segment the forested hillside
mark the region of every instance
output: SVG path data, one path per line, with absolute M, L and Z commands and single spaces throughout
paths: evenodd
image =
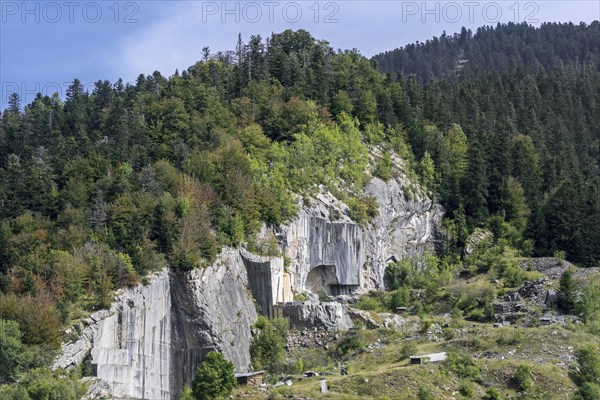
M 566 251 L 570 259 L 588 266 L 597 265 L 600 237 L 597 233 L 600 226 L 599 200 L 600 158 L 600 116 L 597 111 L 600 98 L 600 25 L 597 21 L 589 25 L 558 24 L 552 23 L 536 28 L 523 24 L 500 25 L 496 28 L 480 28 L 474 36 L 465 29 L 451 37 L 445 36 L 376 56 L 373 61 L 383 70 L 399 76 L 397 80 L 403 83 L 414 119 L 404 122 L 409 133 L 408 140 L 417 159 L 432 157 L 438 174 L 437 191 L 453 216 L 456 209 L 462 215 L 463 206 L 471 226 L 501 219 L 518 218 L 515 213 L 525 215 L 528 223 L 512 223 L 524 227 L 525 236 L 533 240 L 535 254 L 549 254 L 557 250 Z M 468 145 L 466 174 L 463 178 L 461 192 L 444 177 L 444 164 L 451 160 L 443 144 L 445 132 L 454 123 L 458 123 L 466 134 Z M 515 208 L 515 200 L 524 195 L 526 209 Z
M 518 48 L 537 54 L 534 44 L 540 41 L 551 50 L 536 58 L 545 68 L 529 68 L 529 62 L 510 64 L 497 71 L 490 67 L 466 79 L 451 81 L 435 79 L 422 86 L 415 76 L 393 78 L 377 70 L 372 62 L 354 51 L 337 52 L 305 31 L 285 31 L 266 40 L 254 35 L 246 44 L 240 38 L 235 51 L 214 53 L 204 48 L 201 62 L 168 78 L 158 72 L 139 76 L 135 85 L 98 81 L 90 94 L 75 79 L 64 100 L 39 96 L 30 104 L 22 105 L 15 94 L 0 120 L 0 318 L 17 321 L 24 343 L 34 349 L 16 370 L 45 363 L 46 350 L 60 345 L 60 326 L 96 308 L 108 306 L 113 289 L 137 283 L 147 272 L 169 264 L 187 270 L 212 260 L 222 246 L 237 246 L 243 243 L 259 252 L 262 245 L 252 238 L 262 223 L 277 224 L 294 217 L 300 197 L 316 192 L 321 183 L 350 205 L 353 219 L 365 224 L 377 211 L 361 190 L 370 173 L 389 179 L 389 156 L 370 167 L 368 147 L 377 145 L 404 158 L 407 171 L 447 207 L 446 236 L 440 254 L 458 258 L 467 236 L 475 227 L 486 227 L 523 255 L 550 255 L 560 251 L 580 266 L 598 266 L 600 250 L 600 83 L 598 39 L 599 24 L 588 26 L 509 27 L 531 33 L 532 46 L 520 41 Z M 478 32 L 505 54 L 512 45 L 504 27 Z M 461 44 L 461 36 L 446 39 L 450 50 Z M 573 30 L 573 36 L 546 32 L 549 28 Z M 561 49 L 577 52 L 577 58 L 563 53 Z M 419 54 L 434 45 L 419 45 Z M 9 382 L 15 374 L 0 377 Z M 427 69 L 435 66 L 424 58 Z
M 470 29 L 462 28 L 461 32 L 448 35 L 444 32 L 440 37 L 435 37 L 424 42 L 412 44 L 379 54 L 372 58 L 383 72 L 407 76 L 413 74 L 421 84 L 435 78 L 453 79 L 476 75 L 484 71 L 493 72 L 507 72 L 517 67 L 553 69 L 562 66 L 567 66 L 582 69 L 588 66 L 598 66 L 600 59 L 600 23 L 596 21 L 589 25 L 582 23 L 578 25 L 571 23 L 544 23 L 538 28 L 524 23 L 479 27 L 474 34 Z

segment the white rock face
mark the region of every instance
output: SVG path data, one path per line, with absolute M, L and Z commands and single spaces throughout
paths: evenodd
M 171 272 L 172 296 L 172 338 L 171 347 L 172 351 L 171 386 L 176 393 L 185 385 L 191 385 L 195 371 L 208 351 L 218 351 L 234 364 L 236 372 L 246 372 L 250 370 L 251 362 L 249 349 L 252 335 L 250 326 L 256 321 L 257 315 L 253 300 L 247 289 L 248 279 L 239 251 L 225 248 L 213 265 L 188 272 Z
M 68 368 L 81 364 L 85 358 L 89 356 L 94 374 L 104 382 L 115 398 L 138 398 L 162 400 L 170 400 L 169 382 L 170 376 L 171 309 L 169 275 L 166 269 L 152 277 L 149 285 L 140 285 L 125 292 L 116 298 L 110 309 L 97 312 L 74 328 L 80 332 L 80 338 L 68 344 L 63 344 L 62 353 L 54 364 L 54 368 Z
M 291 262 L 290 269 L 292 278 L 291 285 L 297 291 L 311 290 L 306 285 L 309 273 L 316 268 L 323 266 L 334 266 L 336 279 L 332 284 L 346 286 L 358 286 L 360 282 L 360 269 L 366 260 L 364 247 L 364 233 L 361 227 L 348 217 L 348 207 L 329 193 L 320 193 L 312 201 L 310 206 L 302 207 L 298 218 L 293 222 L 285 226 L 281 226 L 276 234 L 282 244 L 285 253 Z
M 244 249 L 240 249 L 240 254 L 248 276 L 248 281 L 247 286 L 251 292 L 256 302 L 260 306 L 261 312 L 270 318 L 273 318 L 273 306 L 279 303 L 285 303 L 293 301 L 293 295 L 291 290 L 290 275 L 285 269 L 283 257 L 274 257 L 258 256 L 249 252 Z
M 290 263 L 292 289 L 297 292 L 320 290 L 323 285 L 330 286 L 328 294 L 337 295 L 364 290 L 380 289 L 384 287 L 385 269 L 390 261 L 398 261 L 405 257 L 423 253 L 434 248 L 436 227 L 441 223 L 444 211 L 440 205 L 433 202 L 418 186 L 413 184 L 403 175 L 386 182 L 378 178 L 372 178 L 366 187 L 366 193 L 376 198 L 380 215 L 362 227 L 350 219 L 348 206 L 329 193 L 319 193 L 310 205 L 302 207 L 298 218 L 291 223 L 275 229 L 275 233 Z M 320 279 L 322 285 L 315 284 Z M 333 270 L 335 278 L 331 276 Z
M 365 289 L 383 289 L 385 270 L 390 261 L 398 261 L 406 257 L 421 254 L 425 251 L 434 249 L 436 228 L 441 222 L 444 211 L 441 205 L 435 203 L 416 187 L 411 190 L 402 185 L 402 180 L 392 180 L 385 182 L 378 178 L 373 178 L 366 187 L 366 192 L 376 198 L 379 205 L 380 215 L 371 222 L 366 228 L 365 239 L 367 259 L 362 271 L 361 286 Z
M 177 399 L 182 387 L 191 383 L 195 371 L 208 351 L 218 351 L 235 364 L 236 372 L 247 372 L 250 366 L 249 346 L 252 337 L 250 327 L 256 320 L 257 316 L 254 304 L 246 288 L 247 276 L 239 251 L 225 248 L 214 264 L 206 268 L 188 272 L 163 270 L 150 279 L 150 283 L 126 290 L 116 298 L 110 309 L 97 312 L 75 327 L 71 328 L 72 334 L 79 332 L 79 339 L 63 344 L 61 355 L 55 360 L 53 368 L 70 368 L 80 365 L 87 359 L 91 364 L 93 374 L 97 378 L 93 387 L 110 392 L 115 399 L 127 399 L 166 400 Z

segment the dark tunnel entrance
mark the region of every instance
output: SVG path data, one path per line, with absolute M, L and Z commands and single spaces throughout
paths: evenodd
M 340 284 L 338 279 L 336 266 L 332 265 L 320 265 L 308 272 L 305 288 L 315 294 L 321 294 L 323 293 L 329 296 L 347 295 L 351 295 L 353 291 L 359 287 L 359 285 L 354 285 Z
M 321 265 L 309 271 L 306 281 L 305 288 L 313 293 L 317 294 L 324 293 L 328 295 L 332 295 L 332 286 L 339 286 L 339 282 L 336 273 L 336 267 L 333 265 Z

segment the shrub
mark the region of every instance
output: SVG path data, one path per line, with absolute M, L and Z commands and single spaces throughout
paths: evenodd
M 419 390 L 417 396 L 418 400 L 434 400 L 436 399 L 433 394 L 430 388 L 419 387 Z
M 373 171 L 373 175 L 387 182 L 392 176 L 392 166 L 391 157 L 389 154 L 385 154 L 377 163 Z
M 576 302 L 577 292 L 577 288 L 573 276 L 573 271 L 570 267 L 562 274 L 560 280 L 558 298 L 559 302 L 559 306 L 564 312 L 569 313 L 573 312 L 575 308 Z
M 594 383 L 588 382 L 584 382 L 578 389 L 574 397 L 574 400 L 596 400 L 600 399 L 600 385 Z
M 577 304 L 577 312 L 582 318 L 587 325 L 595 319 L 593 318 L 597 318 L 600 313 L 600 284 L 593 282 L 588 282 L 584 288 Z
M 395 312 L 398 307 L 407 307 L 410 303 L 410 293 L 409 289 L 402 287 L 392 293 L 389 302 L 389 309 L 394 312 Z
M 79 376 L 72 374 L 67 374 L 61 371 L 53 372 L 45 368 L 29 370 L 17 386 L 5 387 L 0 388 L 0 398 L 8 400 L 52 400 L 56 399 L 65 400 L 79 400 L 85 393 L 87 389 L 85 384 L 79 380 Z
M 472 397 L 474 393 L 474 389 L 473 384 L 471 381 L 467 380 L 462 380 L 459 389 L 459 393 L 464 396 L 467 397 Z
M 354 304 L 354 308 L 355 307 L 362 310 L 377 311 L 382 309 L 380 302 L 376 299 L 368 295 L 367 295 L 360 298 L 359 301 Z
M 358 334 L 354 333 L 347 333 L 340 339 L 336 346 L 335 352 L 338 357 L 342 357 L 352 352 L 362 352 L 365 348 L 364 344 Z
M 482 400 L 502 400 L 500 392 L 495 388 L 491 387 L 487 389 L 486 393 L 482 398 Z
M 275 366 L 283 360 L 285 353 L 284 347 L 288 329 L 287 320 L 277 319 L 270 321 L 261 315 L 254 326 L 261 330 L 260 334 L 254 337 L 251 344 L 250 351 L 254 368 L 258 369 L 265 368 L 271 371 L 275 371 Z
M 186 386 L 182 391 L 181 396 L 180 394 L 179 400 L 195 400 L 192 389 L 190 387 Z
M 488 283 L 480 283 L 467 286 L 462 292 L 455 306 L 466 313 L 464 318 L 471 320 L 480 321 L 484 322 L 490 320 L 493 316 L 493 310 L 492 303 L 496 294 L 494 286 Z
M 526 391 L 530 389 L 533 385 L 533 381 L 531 375 L 531 369 L 526 365 L 519 365 L 515 373 L 510 380 L 510 384 L 517 390 L 522 391 Z
M 319 295 L 319 301 L 322 302 L 331 302 L 332 300 L 332 298 L 324 292 L 320 292 Z
M 360 225 L 363 225 L 379 215 L 379 206 L 375 197 L 371 196 L 365 196 L 361 197 L 353 197 L 349 199 L 347 203 L 349 207 L 349 217 Z
M 193 383 L 193 395 L 196 400 L 206 400 L 221 399 L 230 394 L 235 386 L 234 368 L 233 363 L 225 359 L 222 354 L 215 352 L 209 352 L 206 358 L 196 372 Z
M 299 357 L 297 361 L 294 365 L 294 372 L 298 374 L 302 373 L 304 370 L 304 365 L 302 357 Z
M 9 385 L 0 386 L 0 397 L 4 400 L 31 400 L 25 388 L 21 386 Z
M 406 341 L 401 347 L 399 355 L 400 356 L 400 360 L 408 359 L 411 355 L 415 355 L 418 349 L 416 344 L 412 341 Z
M 32 355 L 28 348 L 21 342 L 21 333 L 17 322 L 13 321 L 0 319 L 0 382 L 5 382 L 14 381 L 18 374 L 26 370 L 32 360 Z
M 448 370 L 455 373 L 459 377 L 462 379 L 467 379 L 475 381 L 480 381 L 481 379 L 480 369 L 479 368 L 471 356 L 467 355 L 460 355 L 455 352 L 449 352 L 448 357 L 444 363 L 444 367 Z
M 597 349 L 592 345 L 586 345 L 579 349 L 576 354 L 580 372 L 579 371 L 578 378 L 581 383 L 588 382 L 600 385 L 600 355 Z

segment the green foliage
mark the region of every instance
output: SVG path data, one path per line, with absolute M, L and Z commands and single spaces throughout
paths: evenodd
M 86 393 L 87 389 L 86 384 L 79 380 L 79 376 L 59 371 L 53 372 L 47 369 L 38 368 L 31 370 L 24 375 L 17 385 L 0 387 L 0 398 L 8 400 L 78 400 Z
M 389 300 L 389 308 L 392 312 L 396 312 L 398 307 L 409 307 L 411 298 L 409 289 L 405 287 L 401 287 L 392 293 Z
M 334 115 L 339 115 L 344 112 L 350 116 L 354 108 L 352 102 L 347 92 L 343 90 L 339 90 L 336 94 L 332 96 L 331 105 L 331 110 Z
M 520 391 L 526 391 L 530 389 L 533 385 L 533 380 L 531 374 L 531 370 L 529 366 L 522 364 L 518 366 L 516 371 L 510 380 L 510 384 L 516 389 Z
M 435 396 L 433 394 L 430 388 L 427 388 L 420 386 L 417 395 L 417 399 L 420 400 L 435 400 Z
M 567 313 L 571 313 L 575 310 L 577 298 L 577 287 L 573 277 L 573 269 L 568 269 L 560 276 L 558 297 L 559 301 L 559 306 L 563 311 Z
M 253 338 L 250 349 L 250 353 L 252 357 L 252 362 L 255 369 L 267 369 L 273 372 L 283 360 L 285 355 L 285 349 L 288 327 L 288 323 L 286 319 L 276 319 L 269 321 L 265 316 L 260 316 L 256 322 L 255 327 L 261 330 L 259 334 Z
M 493 263 L 493 268 L 499 278 L 504 280 L 505 287 L 518 287 L 527 281 L 535 279 L 538 275 L 534 272 L 524 270 L 519 264 L 517 260 L 507 256 L 505 256 L 500 258 Z
M 421 178 L 421 182 L 426 190 L 432 191 L 436 191 L 436 175 L 435 166 L 430 154 L 426 151 L 418 166 L 419 175 Z
M 294 301 L 306 301 L 310 300 L 310 296 L 306 293 L 304 292 L 302 293 L 294 293 Z
M 0 319 L 0 382 L 7 382 L 14 381 L 19 374 L 27 369 L 32 361 L 32 352 L 22 343 L 21 339 L 22 335 L 18 324 L 14 321 Z
M 600 320 L 600 284 L 596 282 L 588 282 L 584 287 L 582 292 L 576 304 L 577 313 L 581 316 L 584 322 L 589 325 L 596 321 Z
M 404 360 L 409 358 L 410 356 L 415 355 L 418 349 L 417 344 L 413 341 L 405 341 L 401 347 L 400 349 L 399 358 L 400 360 Z
M 368 295 L 364 296 L 363 296 L 354 304 L 355 308 L 362 310 L 375 311 L 380 311 L 382 310 L 382 306 L 381 302 L 377 298 Z
M 404 287 L 407 288 L 426 289 L 431 292 L 435 292 L 440 285 L 449 282 L 451 276 L 450 265 L 440 262 L 440 259 L 433 253 L 427 252 L 425 254 L 404 259 L 396 263 L 390 263 L 386 270 L 386 274 L 390 281 L 393 289 Z
M 474 394 L 474 389 L 472 381 L 468 380 L 462 380 L 459 389 L 459 393 L 464 396 L 468 398 L 471 398 Z
M 585 345 L 578 349 L 576 353 L 577 361 L 579 365 L 579 372 L 577 376 L 580 383 L 589 382 L 600 386 L 600 355 L 598 349 L 592 345 Z
M 387 182 L 392 176 L 392 162 L 391 157 L 387 152 L 376 164 L 372 172 L 374 176 L 379 178 Z
M 195 397 L 194 397 L 192 388 L 188 386 L 187 386 L 183 388 L 181 395 L 180 394 L 179 400 L 195 400 Z
M 482 398 L 482 400 L 502 400 L 501 394 L 497 389 L 493 387 L 489 387 L 486 391 L 485 395 Z
M 496 292 L 495 287 L 491 284 L 482 282 L 480 283 L 468 285 L 461 293 L 455 305 L 459 309 L 463 311 L 466 319 L 484 322 L 493 319 L 493 310 L 492 303 L 495 298 Z
M 364 351 L 365 346 L 360 336 L 356 333 L 348 332 L 341 337 L 338 342 L 335 349 L 335 353 L 338 358 L 343 358 L 351 353 Z
M 462 354 L 452 351 L 448 352 L 448 356 L 444 363 L 444 368 L 456 374 L 460 378 L 475 381 L 477 382 L 481 380 L 481 376 L 480 369 L 476 363 L 470 355 Z
M 573 398 L 573 400 L 595 400 L 600 398 L 600 385 L 594 383 L 588 382 L 584 382 L 578 389 Z
M 379 215 L 379 208 L 378 204 L 376 200 L 373 196 L 362 196 L 360 197 L 354 197 L 349 199 L 347 203 L 350 209 L 349 216 L 356 222 L 361 225 L 363 225 L 370 221 Z
M 294 371 L 296 374 L 300 374 L 304 372 L 304 363 L 302 357 L 299 357 L 297 361 L 294 366 Z
M 196 400 L 202 400 L 223 399 L 231 393 L 235 385 L 234 368 L 233 363 L 225 359 L 222 354 L 215 352 L 208 352 L 205 359 L 196 371 L 192 386 L 193 395 Z
M 0 387 L 0 395 L 2 399 L 9 400 L 31 400 L 31 398 L 28 394 L 27 390 L 23 386 L 19 385 L 4 385 Z
M 527 222 L 531 212 L 526 199 L 524 191 L 520 182 L 511 176 L 508 178 L 507 185 L 506 216 L 507 220 L 516 227 L 519 232 L 523 232 L 526 227 Z

